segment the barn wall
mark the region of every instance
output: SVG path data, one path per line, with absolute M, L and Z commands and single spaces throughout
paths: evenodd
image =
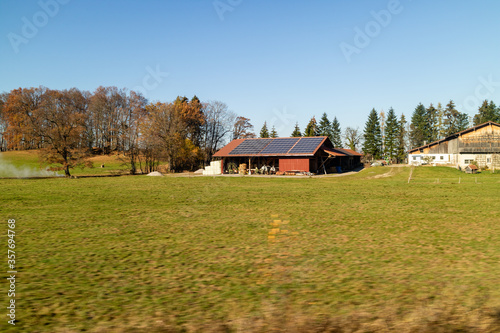
M 289 171 L 293 170 L 304 171 L 310 171 L 309 164 L 309 158 L 299 158 L 293 159 L 280 159 L 279 162 L 279 171 Z

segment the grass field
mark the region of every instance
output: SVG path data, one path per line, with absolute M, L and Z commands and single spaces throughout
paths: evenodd
M 412 180 L 408 185 L 409 168 L 379 168 L 370 168 L 352 176 L 324 178 L 196 177 L 136 177 L 60 179 L 0 179 L 1 218 L 16 218 L 17 263 L 19 272 L 16 286 L 17 324 L 15 328 L 8 324 L 6 315 L 0 324 L 0 331 L 47 332 L 431 332 L 499 332 L 500 326 L 500 174 L 465 175 L 454 169 L 435 167 L 414 168 Z M 7 253 L 7 228 L 4 223 L 2 246 Z M 7 307 L 7 286 L 5 282 L 1 308 Z M 433 182 L 438 178 L 457 179 L 457 182 Z
M 0 153 L 0 177 L 14 177 L 37 176 L 43 176 L 46 174 L 42 171 L 49 166 L 45 165 L 41 167 L 37 151 L 9 151 Z M 77 176 L 88 175 L 104 175 L 128 173 L 128 168 L 123 157 L 118 154 L 112 155 L 97 155 L 87 159 L 92 163 L 93 167 L 82 168 L 78 167 L 70 169 L 70 173 Z M 64 171 L 57 171 L 57 174 L 64 175 Z M 104 165 L 103 169 L 100 165 Z

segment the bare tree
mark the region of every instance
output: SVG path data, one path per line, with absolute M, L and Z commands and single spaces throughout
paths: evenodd
M 256 136 L 254 132 L 252 132 L 254 126 L 250 123 L 250 119 L 240 116 L 238 116 L 235 120 L 234 127 L 233 125 L 233 130 L 232 139 L 253 138 L 257 137 Z
M 358 127 L 357 128 L 347 127 L 345 130 L 344 136 L 346 144 L 349 148 L 355 151 L 356 151 L 359 146 L 360 146 L 361 142 L 363 136 Z
M 205 122 L 203 126 L 203 146 L 205 153 L 205 157 L 207 162 L 211 160 L 212 155 L 225 143 L 225 140 L 232 131 L 235 121 L 235 114 L 228 110 L 228 106 L 224 103 L 219 101 L 212 101 L 205 104 L 203 110 L 205 117 Z

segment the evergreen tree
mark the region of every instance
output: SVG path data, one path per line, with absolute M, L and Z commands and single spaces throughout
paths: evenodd
M 267 123 L 265 121 L 264 124 L 262 128 L 261 129 L 260 134 L 260 138 L 269 138 L 269 132 L 267 127 Z
M 391 160 L 397 157 L 398 153 L 398 138 L 399 126 L 397 117 L 394 112 L 392 106 L 387 113 L 387 119 L 385 123 L 385 141 L 384 148 L 385 148 L 384 152 L 387 157 Z
M 429 107 L 426 109 L 426 113 L 425 115 L 426 121 L 424 135 L 424 140 L 428 143 L 432 142 L 437 140 L 439 136 L 438 129 L 438 110 L 434 107 L 432 103 L 431 103 Z
M 270 133 L 270 137 L 273 138 L 277 138 L 278 136 L 278 134 L 276 130 L 274 124 Z
M 332 137 L 330 138 L 334 146 L 334 147 L 341 148 L 343 147 L 342 140 L 342 133 L 340 125 L 336 117 L 334 117 L 334 119 L 331 124 L 331 127 Z
M 385 124 L 386 118 L 384 110 L 380 110 L 382 111 L 379 114 L 379 120 L 381 133 L 382 147 L 382 153 L 386 152 L 385 151 L 385 130 L 386 122 Z
M 318 135 L 323 136 L 327 136 L 331 139 L 330 140 L 332 139 L 333 132 L 332 134 L 331 124 L 326 113 L 323 113 L 317 128 Z
M 446 137 L 460 131 L 467 129 L 469 124 L 468 117 L 466 113 L 461 113 L 457 110 L 456 110 L 454 102 L 452 100 L 446 105 L 446 109 L 444 111 L 444 133 Z
M 378 114 L 374 108 L 370 113 L 367 121 L 365 125 L 364 134 L 364 140 L 363 151 L 366 156 L 370 156 L 376 159 L 380 158 L 382 154 L 382 142 L 380 124 Z
M 445 137 L 444 120 L 444 111 L 440 102 L 437 105 L 437 121 L 436 125 L 437 131 L 437 139 L 441 139 Z
M 410 143 L 413 148 L 422 146 L 424 143 L 426 135 L 425 134 L 427 124 L 426 123 L 426 110 L 424 106 L 420 103 L 415 109 L 412 116 L 411 120 L 410 131 Z
M 295 126 L 295 128 L 291 135 L 291 137 L 302 137 L 302 134 L 299 127 L 298 122 L 297 122 Z
M 474 117 L 473 120 L 474 126 L 490 121 L 497 122 L 495 123 L 500 123 L 500 109 L 496 107 L 496 105 L 491 100 L 488 104 L 488 100 L 485 100 L 481 106 L 479 107 L 478 112 Z
M 318 135 L 317 123 L 315 117 L 312 117 L 307 126 L 305 130 L 304 136 L 307 137 L 319 136 Z
M 406 150 L 407 152 L 406 146 L 407 148 L 407 132 L 406 127 L 407 123 L 404 114 L 402 114 L 400 119 L 398 123 L 397 150 L 397 159 L 398 163 L 402 163 L 405 159 L 407 155 Z

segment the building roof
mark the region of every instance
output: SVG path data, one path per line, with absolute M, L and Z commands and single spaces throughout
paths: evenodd
M 469 164 L 468 167 L 469 169 L 474 170 L 478 170 L 478 167 L 477 166 L 473 164 Z
M 323 136 L 317 137 L 298 137 L 276 138 L 259 138 L 237 139 L 232 141 L 212 156 L 217 157 L 235 157 L 258 156 L 314 156 L 320 149 L 333 156 L 363 156 L 361 154 L 349 149 L 334 148 L 328 137 Z
M 486 126 L 493 125 L 500 127 L 500 124 L 496 123 L 492 121 L 488 121 L 488 122 L 472 127 L 460 132 L 455 133 L 451 135 L 440 140 L 438 140 L 422 146 L 414 148 L 408 151 L 409 153 L 438 144 L 458 137 L 462 135 Z
M 246 139 L 236 139 L 234 140 L 233 140 L 228 144 L 216 152 L 213 156 L 225 156 L 235 148 Z
M 327 153 L 332 156 L 362 156 L 362 154 L 354 151 L 355 150 L 340 148 L 330 148 L 322 147 L 323 150 Z
M 258 156 L 314 156 L 320 147 L 325 143 L 330 146 L 333 146 L 327 136 L 321 136 L 319 137 L 299 137 L 277 138 L 259 138 L 237 139 L 232 141 L 212 156 L 217 157 L 235 157 Z

